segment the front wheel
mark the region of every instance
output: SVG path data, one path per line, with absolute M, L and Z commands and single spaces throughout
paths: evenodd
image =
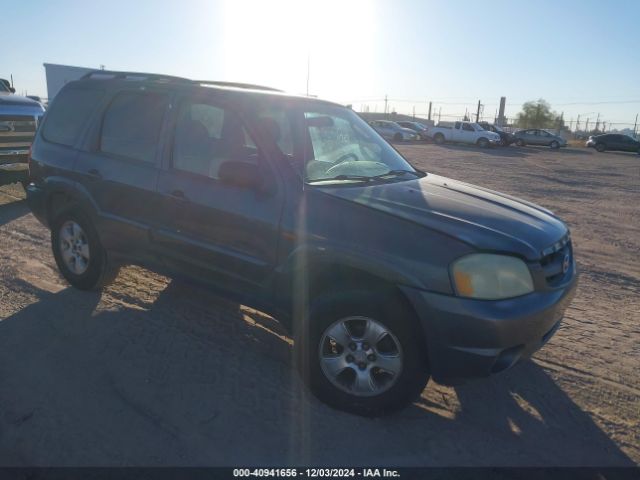
M 559 144 L 557 141 L 552 141 L 550 145 L 551 148 L 554 149 L 558 149 L 560 145 Z
M 481 148 L 488 148 L 489 144 L 489 141 L 485 138 L 481 138 L 477 140 L 477 145 Z
M 601 143 L 597 143 L 595 146 L 595 149 L 599 152 L 604 152 L 606 149 L 605 145 Z
M 118 268 L 108 262 L 106 251 L 102 247 L 97 233 L 91 221 L 81 210 L 71 209 L 60 213 L 53 221 L 51 225 L 51 239 L 52 249 L 57 266 L 64 277 L 72 286 L 82 290 L 93 290 L 98 289 L 110 283 L 114 280 L 118 272 Z
M 328 294 L 315 301 L 312 307 L 305 334 L 296 338 L 300 372 L 313 393 L 322 401 L 337 409 L 364 416 L 377 416 L 401 409 L 414 400 L 424 388 L 429 378 L 425 348 L 412 311 L 399 299 L 383 294 L 374 295 L 363 290 Z
M 521 139 L 517 139 L 516 141 L 516 145 L 520 147 L 526 146 L 525 145 L 525 144 L 524 140 Z
M 393 138 L 396 141 L 402 141 L 403 139 L 403 138 L 402 134 L 398 133 L 396 133 Z

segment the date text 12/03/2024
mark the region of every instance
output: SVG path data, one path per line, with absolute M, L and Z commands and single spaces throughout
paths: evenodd
M 352 477 L 375 478 L 389 478 L 400 477 L 399 471 L 395 470 L 383 468 L 364 468 L 360 469 L 346 468 L 335 469 L 329 468 L 309 468 L 305 469 L 287 468 L 283 469 L 273 468 L 250 469 L 246 468 L 242 469 L 233 469 L 233 477 L 264 477 L 279 478 L 294 477 L 325 478 L 345 478 Z

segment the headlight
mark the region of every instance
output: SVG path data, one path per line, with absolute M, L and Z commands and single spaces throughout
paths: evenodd
M 524 262 L 516 257 L 492 254 L 472 254 L 461 258 L 454 262 L 452 266 L 452 274 L 456 292 L 459 296 L 480 299 L 493 300 L 511 298 L 533 292 L 533 281 L 528 268 Z

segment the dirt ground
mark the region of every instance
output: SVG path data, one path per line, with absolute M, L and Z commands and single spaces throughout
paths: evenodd
M 334 411 L 309 396 L 290 367 L 291 342 L 272 318 L 211 294 L 204 289 L 133 267 L 124 270 L 115 284 L 102 293 L 84 293 L 68 287 L 57 272 L 50 250 L 48 233 L 29 212 L 20 186 L 0 188 L 0 397 L 0 465 L 372 465 L 479 465 L 542 466 L 573 465 L 615 466 L 640 464 L 640 157 L 629 154 L 600 154 L 582 149 L 513 148 L 485 150 L 455 146 L 411 145 L 398 147 L 418 168 L 506 192 L 538 203 L 558 213 L 571 227 L 581 277 L 579 291 L 555 337 L 531 360 L 495 377 L 452 389 L 431 383 L 413 406 L 393 416 L 371 420 Z

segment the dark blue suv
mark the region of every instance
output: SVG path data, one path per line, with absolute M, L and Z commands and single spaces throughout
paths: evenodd
M 30 161 L 29 205 L 38 219 L 51 229 L 53 255 L 63 276 L 78 289 L 97 289 L 114 279 L 121 264 L 134 264 L 203 281 L 234 299 L 272 314 L 293 332 L 296 364 L 313 393 L 332 406 L 363 415 L 375 415 L 398 409 L 418 396 L 430 377 L 447 384 L 501 372 L 535 352 L 554 334 L 576 289 L 577 275 L 568 226 L 546 209 L 502 194 L 416 170 L 352 110 L 332 103 L 250 85 L 195 81 L 160 75 L 99 71 L 66 85 L 53 101 L 37 133 Z

